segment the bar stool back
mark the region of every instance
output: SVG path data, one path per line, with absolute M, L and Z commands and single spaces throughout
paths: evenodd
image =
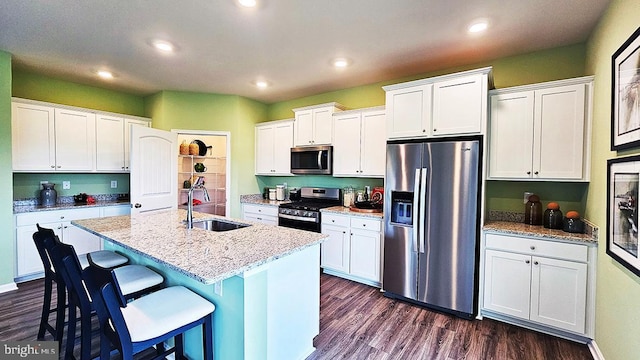
M 212 316 L 215 306 L 210 302 L 182 286 L 171 286 L 127 303 L 122 293 L 118 280 L 113 271 L 92 264 L 83 271 L 87 286 L 94 301 L 101 328 L 101 358 L 109 358 L 109 347 L 103 344 L 109 342 L 117 348 L 123 360 L 131 360 L 135 354 L 161 343 L 170 338 L 175 338 L 175 346 L 157 355 L 156 359 L 160 359 L 175 351 L 175 359 L 183 359 L 183 332 L 202 324 L 203 340 L 203 355 L 199 358 L 213 360 L 213 337 Z M 90 264 L 92 258 L 88 256 Z

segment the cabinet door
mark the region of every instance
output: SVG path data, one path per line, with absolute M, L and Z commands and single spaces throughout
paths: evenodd
M 524 319 L 529 319 L 531 279 L 531 256 L 491 250 L 485 250 L 485 276 L 483 304 L 484 308 L 501 313 Z
M 295 146 L 313 145 L 313 132 L 314 128 L 313 121 L 313 110 L 302 110 L 295 113 L 294 138 L 294 142 Z
M 587 264 L 540 257 L 533 257 L 531 289 L 531 307 L 530 320 L 579 333 L 585 333 L 587 270 Z
M 56 171 L 90 171 L 94 170 L 95 148 L 95 113 L 84 112 L 55 108 L 55 137 Z
M 332 116 L 334 112 L 333 107 L 328 108 L 319 108 L 313 110 L 313 145 L 328 145 L 332 144 L 333 124 L 333 120 Z
M 12 158 L 13 170 L 20 171 L 53 171 L 55 168 L 55 138 L 54 115 L 54 108 L 50 107 L 27 104 L 23 104 L 14 102 L 12 105 L 12 122 L 11 126 L 12 140 Z
M 19 277 L 40 272 L 43 272 L 43 265 L 32 237 L 37 230 L 36 225 L 29 225 L 27 226 L 20 226 L 16 227 L 16 277 Z
M 274 173 L 280 175 L 291 175 L 290 169 L 291 165 L 291 149 L 293 146 L 293 122 L 286 122 L 282 123 L 274 124 L 274 143 L 272 152 L 273 160 L 272 159 Z
M 381 235 L 379 231 L 373 231 L 356 229 L 352 228 L 350 242 L 350 274 L 377 282 L 380 282 L 380 242 Z
M 130 172 L 130 159 L 131 137 L 131 126 L 137 126 L 150 127 L 150 122 L 141 120 L 124 118 L 124 161 L 125 171 Z
M 384 177 L 386 168 L 386 130 L 385 123 L 386 119 L 384 111 L 363 112 L 361 123 L 361 147 L 360 151 L 361 175 L 373 177 Z
M 422 137 L 431 135 L 430 129 L 431 117 L 432 91 L 433 85 L 428 84 L 404 89 L 392 90 L 386 93 L 387 134 L 388 138 Z
M 62 228 L 62 235 L 61 239 L 64 243 L 72 245 L 78 255 L 84 254 L 95 251 L 101 250 L 102 246 L 102 242 L 99 237 L 75 226 L 68 222 L 64 222 L 61 224 Z
M 362 172 L 361 167 L 361 113 L 351 113 L 344 115 L 334 116 L 334 120 L 333 163 L 333 176 L 360 176 Z
M 124 136 L 123 132 L 124 126 L 124 118 L 104 115 L 97 115 L 96 120 L 96 171 L 124 171 Z
M 500 178 L 527 179 L 531 177 L 533 153 L 533 121 L 534 99 L 533 92 L 520 92 L 522 93 L 503 94 L 491 96 L 491 110 L 489 152 L 489 178 Z
M 274 161 L 275 133 L 275 126 L 256 126 L 255 131 L 255 171 L 256 175 L 273 175 L 275 170 Z
M 579 84 L 535 91 L 535 133 L 533 167 L 534 173 L 539 172 L 538 178 L 557 179 L 583 179 L 584 132 L 585 114 L 585 84 Z
M 322 223 L 322 233 L 330 236 L 321 244 L 321 267 L 341 272 L 348 273 L 349 271 L 349 228 L 340 226 L 328 225 Z
M 451 80 L 438 82 L 434 84 L 433 91 L 433 102 L 432 135 L 439 136 L 457 134 L 479 134 L 483 132 L 483 120 L 486 116 L 486 94 L 483 94 L 483 86 L 482 82 L 485 77 L 481 75 L 474 75 Z

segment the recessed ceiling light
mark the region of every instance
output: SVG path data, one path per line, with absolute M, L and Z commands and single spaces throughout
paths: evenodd
M 114 76 L 113 75 L 110 71 L 104 70 L 99 70 L 98 72 L 97 70 L 97 74 L 100 78 L 107 79 L 113 79 Z
M 257 88 L 262 89 L 266 89 L 270 85 L 268 81 L 264 80 L 257 80 L 253 83 Z
M 332 65 L 336 68 L 342 69 L 348 67 L 351 63 L 351 61 L 349 59 L 345 58 L 336 58 L 331 61 Z
M 254 7 L 257 5 L 257 1 L 255 0 L 237 0 L 238 4 L 244 7 L 248 7 L 249 8 Z
M 150 43 L 154 48 L 164 53 L 173 53 L 175 50 L 175 46 L 171 43 L 167 41 L 161 40 L 154 40 Z
M 485 31 L 488 27 L 488 21 L 486 20 L 476 20 L 478 21 L 474 21 L 470 26 L 469 24 L 468 31 L 470 33 L 479 33 Z

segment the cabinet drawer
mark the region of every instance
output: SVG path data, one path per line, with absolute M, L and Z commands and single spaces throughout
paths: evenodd
M 274 206 L 264 206 L 256 205 L 247 204 L 243 205 L 245 213 L 249 213 L 266 215 L 275 216 L 277 217 L 278 213 L 278 208 Z
M 352 217 L 350 223 L 352 229 L 358 229 L 375 231 L 379 232 L 381 229 L 381 223 L 379 220 L 360 217 Z
M 345 227 L 349 227 L 349 217 L 347 216 L 335 215 L 331 214 L 323 213 L 321 218 L 322 224 L 331 225 L 333 225 Z
M 576 244 L 572 244 L 521 237 L 492 234 L 485 234 L 485 240 L 486 248 L 494 249 L 533 255 L 545 256 L 583 262 L 588 262 L 588 249 L 586 245 Z
M 94 208 L 90 208 L 66 210 L 60 210 L 36 212 L 21 214 L 16 214 L 16 226 L 33 225 L 37 223 L 47 223 L 63 221 L 70 221 L 82 219 L 95 218 L 100 217 L 100 210 L 99 206 Z

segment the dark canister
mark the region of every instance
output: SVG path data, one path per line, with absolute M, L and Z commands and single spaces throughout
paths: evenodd
M 542 205 L 538 196 L 536 195 L 530 195 L 527 202 L 525 206 L 525 219 L 524 223 L 528 225 L 542 225 Z
M 558 204 L 554 202 L 550 202 L 547 206 L 547 208 L 544 213 L 543 218 L 543 227 L 551 229 L 563 229 L 563 215 L 560 209 Z
M 40 202 L 42 206 L 52 206 L 56 204 L 57 196 L 57 192 L 54 188 L 55 184 L 51 183 L 44 183 L 42 184 L 43 188 L 40 192 Z

